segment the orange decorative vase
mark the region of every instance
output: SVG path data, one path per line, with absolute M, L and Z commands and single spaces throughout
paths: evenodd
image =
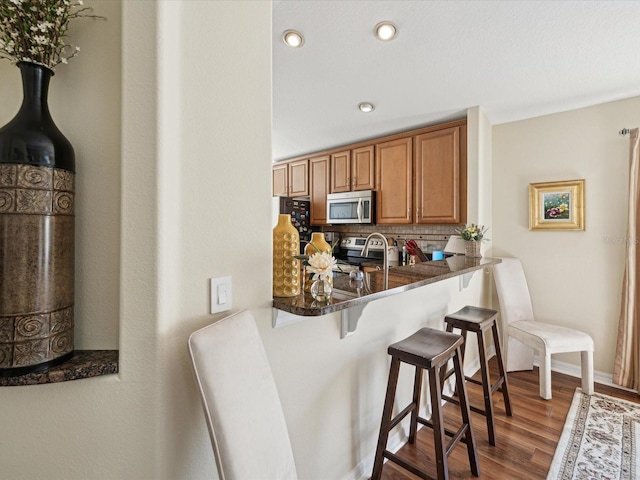
M 305 246 L 304 253 L 307 257 L 312 257 L 315 253 L 324 252 L 331 254 L 332 249 L 330 244 L 325 240 L 324 233 L 320 232 L 313 232 L 309 243 Z M 312 285 L 314 281 L 312 278 L 313 274 L 308 272 L 304 272 L 304 291 L 310 294 Z M 333 285 L 333 280 L 331 276 L 327 280 L 332 287 Z
M 280 214 L 278 218 L 278 222 L 273 231 L 273 296 L 278 297 L 292 297 L 300 294 L 300 271 L 299 260 L 293 257 L 299 254 L 300 243 L 299 242 L 299 234 L 296 228 L 291 224 L 291 216 L 287 214 Z

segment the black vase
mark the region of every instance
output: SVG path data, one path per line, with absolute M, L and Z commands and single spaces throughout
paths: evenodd
M 74 307 L 74 276 L 75 154 L 72 146 L 55 125 L 49 111 L 47 99 L 49 83 L 53 73 L 50 69 L 33 63 L 19 63 L 23 86 L 23 101 L 19 112 L 7 125 L 0 129 L 0 376 L 13 376 L 45 370 L 68 359 L 73 355 Z

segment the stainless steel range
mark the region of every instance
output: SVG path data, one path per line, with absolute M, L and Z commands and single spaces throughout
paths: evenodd
M 384 245 L 382 240 L 373 238 L 369 243 L 368 255 L 363 257 L 361 253 L 366 241 L 366 237 L 343 237 L 340 242 L 340 246 L 339 251 L 334 255 L 342 264 L 346 263 L 354 267 L 353 269 L 359 269 L 363 263 L 374 262 L 382 264 L 384 257 Z M 343 266 L 343 271 L 346 269 Z

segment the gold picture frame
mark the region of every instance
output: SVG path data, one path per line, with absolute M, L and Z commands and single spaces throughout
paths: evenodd
M 529 230 L 585 230 L 585 222 L 584 179 L 566 181 L 533 183 L 529 184 Z

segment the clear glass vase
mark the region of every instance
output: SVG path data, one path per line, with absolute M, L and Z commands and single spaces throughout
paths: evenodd
M 311 294 L 314 299 L 318 301 L 328 301 L 331 296 L 332 292 L 332 287 L 330 283 L 327 278 L 322 278 L 313 282 L 311 289 Z

